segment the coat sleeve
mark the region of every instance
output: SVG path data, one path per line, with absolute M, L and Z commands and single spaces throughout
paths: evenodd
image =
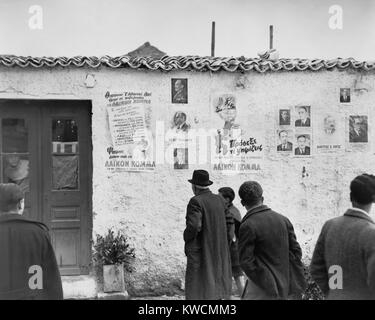
M 185 243 L 189 242 L 195 239 L 200 231 L 201 231 L 202 225 L 202 209 L 199 203 L 196 199 L 192 198 L 189 203 L 187 207 L 186 222 L 186 227 L 183 235 Z
M 302 258 L 302 250 L 297 240 L 292 223 L 288 219 L 286 220 L 288 233 L 289 245 L 289 250 L 293 255 L 293 256 L 299 260 L 303 259 Z
M 365 255 L 366 261 L 365 261 L 367 272 L 367 284 L 370 290 L 374 296 L 375 298 L 375 249 L 374 245 L 375 241 L 375 230 L 372 229 L 371 235 L 366 237 L 365 241 L 367 245 L 366 244 Z
M 329 289 L 329 277 L 325 259 L 325 237 L 327 230 L 327 222 L 323 227 L 320 234 L 315 247 L 310 267 L 311 275 L 314 280 L 318 285 L 323 293 L 327 296 Z
M 43 279 L 45 294 L 44 296 L 49 300 L 63 300 L 63 294 L 62 283 L 60 273 L 58 267 L 54 250 L 52 245 L 47 231 L 45 234 L 45 241 L 43 261 L 44 266 L 43 267 Z
M 256 260 L 254 253 L 255 244 L 256 240 L 256 236 L 255 232 L 252 227 L 248 224 L 241 224 L 239 231 L 239 241 L 238 245 L 240 262 L 241 268 L 245 272 L 246 276 L 255 282 L 257 282 L 256 271 L 257 267 Z

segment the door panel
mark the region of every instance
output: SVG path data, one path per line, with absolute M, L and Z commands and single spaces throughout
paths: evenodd
M 29 180 L 29 185 L 18 183 L 26 190 L 26 215 L 33 219 L 41 221 L 48 225 L 60 270 L 62 275 L 75 275 L 88 273 L 91 256 L 91 232 L 92 228 L 91 199 L 92 167 L 91 126 L 90 117 L 91 105 L 89 101 L 80 101 L 0 100 L 0 176 L 1 182 L 7 182 L 11 178 L 20 180 L 26 176 Z
M 90 169 L 91 155 L 90 143 L 86 142 L 90 140 L 90 126 L 88 114 L 88 110 L 73 101 L 60 101 L 43 109 L 42 126 L 44 130 L 43 157 L 44 168 L 43 181 L 43 205 L 44 219 L 50 226 L 57 259 L 62 274 L 81 274 L 87 272 L 90 253 L 89 240 L 87 217 L 90 210 L 89 199 L 90 180 L 88 173 Z

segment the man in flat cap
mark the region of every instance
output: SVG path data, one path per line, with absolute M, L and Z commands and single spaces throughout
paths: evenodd
M 195 170 L 192 179 L 188 180 L 192 185 L 192 189 L 195 196 L 191 198 L 187 207 L 186 220 L 186 228 L 184 232 L 185 249 L 185 253 L 187 257 L 187 264 L 185 282 L 185 295 L 187 300 L 220 300 L 230 298 L 232 286 L 231 264 L 229 246 L 234 236 L 234 226 L 233 219 L 226 207 L 224 200 L 221 196 L 214 194 L 210 191 L 209 186 L 213 183 L 209 178 L 208 172 L 204 170 Z
M 348 209 L 342 216 L 331 219 L 324 224 L 315 248 L 311 264 L 311 275 L 325 295 L 327 299 L 337 300 L 344 300 L 348 299 L 353 300 L 364 300 L 375 299 L 375 224 L 369 215 L 373 203 L 375 199 L 375 176 L 366 174 L 362 174 L 354 179 L 350 185 L 350 199 L 352 203 L 352 208 Z
M 10 183 L 6 184 L 0 184 L 0 300 L 57 300 L 63 298 L 62 285 L 54 251 L 51 244 L 47 227 L 42 223 L 30 220 L 22 216 L 24 208 L 24 196 L 20 187 L 15 184 Z
M 263 191 L 261 185 L 255 181 L 247 181 L 242 184 L 239 190 L 239 195 L 241 199 L 241 204 L 246 208 L 247 212 L 242 220 L 239 232 L 239 251 L 240 263 L 243 270 L 248 278 L 243 295 L 243 300 L 263 300 L 286 299 L 291 295 L 300 296 L 306 286 L 305 280 L 303 274 L 303 266 L 301 261 L 302 253 L 299 243 L 297 241 L 292 224 L 286 217 L 272 210 L 267 206 L 263 204 Z

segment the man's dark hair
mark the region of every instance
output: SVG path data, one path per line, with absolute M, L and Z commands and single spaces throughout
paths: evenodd
M 280 130 L 279 133 L 279 137 L 280 137 L 282 132 L 286 132 L 287 134 L 288 135 L 289 135 L 287 130 Z
M 301 138 L 304 138 L 306 140 L 307 139 L 305 135 L 299 135 L 297 138 L 297 140 Z
M 350 187 L 350 197 L 351 201 L 354 201 L 360 204 L 365 205 L 375 202 L 375 175 L 363 174 L 358 176 L 351 182 Z
M 255 204 L 259 203 L 262 199 L 263 191 L 261 186 L 258 182 L 254 181 L 247 181 L 242 184 L 239 189 L 239 196 L 241 199 L 243 204 L 249 206 L 255 205 Z
M 300 109 L 304 109 L 306 113 L 307 111 L 308 113 L 307 107 L 301 106 L 297 108 Z
M 229 187 L 223 187 L 219 189 L 218 192 L 220 192 L 224 198 L 229 198 L 231 203 L 232 201 L 233 203 L 233 201 L 235 197 L 235 193 L 233 189 Z
M 21 189 L 18 185 L 11 183 L 7 183 L 5 184 L 0 184 L 0 212 L 4 212 L 5 213 L 10 211 L 16 209 L 17 205 L 24 197 L 24 195 Z

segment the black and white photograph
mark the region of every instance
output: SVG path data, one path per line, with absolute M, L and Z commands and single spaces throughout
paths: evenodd
M 307 156 L 311 155 L 311 139 L 310 134 L 297 134 L 295 137 L 296 145 L 295 143 L 294 155 L 299 156 Z
M 278 139 L 277 152 L 292 152 L 293 150 L 293 138 L 292 134 L 293 134 L 292 130 L 278 130 L 277 133 Z
M 179 79 L 171 79 L 171 87 L 172 103 L 179 104 L 187 104 L 188 102 L 188 81 L 187 79 L 183 79 L 177 78 Z
M 112 311 L 120 311 L 125 319 L 184 319 L 210 315 L 244 319 L 257 316 L 256 306 L 240 301 L 267 300 L 258 314 L 262 317 L 271 309 L 281 315 L 282 306 L 303 318 L 310 315 L 307 308 L 319 308 L 317 300 L 375 300 L 375 136 L 375 0 L 203 0 L 199 1 L 101 0 L 0 0 L 0 300 L 71 300 L 78 304 L 90 300 L 112 318 Z M 28 315 L 49 314 L 44 307 L 28 305 Z M 304 301 L 305 313 L 287 305 L 289 300 Z M 121 306 L 109 308 L 104 305 L 104 300 L 121 300 Z M 76 313 L 69 308 L 56 309 L 69 311 L 71 319 Z M 356 309 L 358 316 L 366 314 L 362 307 Z M 15 315 L 15 308 L 7 304 L 11 315 Z M 277 300 L 279 306 L 272 308 L 271 303 Z M 321 318 L 328 316 L 318 310 Z
M 188 148 L 175 148 L 174 151 L 174 169 L 187 169 L 189 168 L 188 159 Z
M 279 125 L 282 126 L 289 126 L 291 123 L 291 116 L 290 109 L 280 109 L 279 112 Z
M 172 129 L 177 133 L 184 132 L 188 132 L 191 126 L 187 121 L 187 115 L 186 113 L 181 111 L 177 111 L 174 115 L 172 121 L 171 129 Z
M 368 141 L 368 116 L 362 115 L 353 115 L 349 116 L 349 142 L 352 143 L 367 143 Z
M 351 101 L 350 88 L 340 88 L 340 103 L 350 103 Z
M 310 106 L 296 106 L 295 108 L 296 118 L 295 123 L 295 127 L 311 127 L 311 119 Z

